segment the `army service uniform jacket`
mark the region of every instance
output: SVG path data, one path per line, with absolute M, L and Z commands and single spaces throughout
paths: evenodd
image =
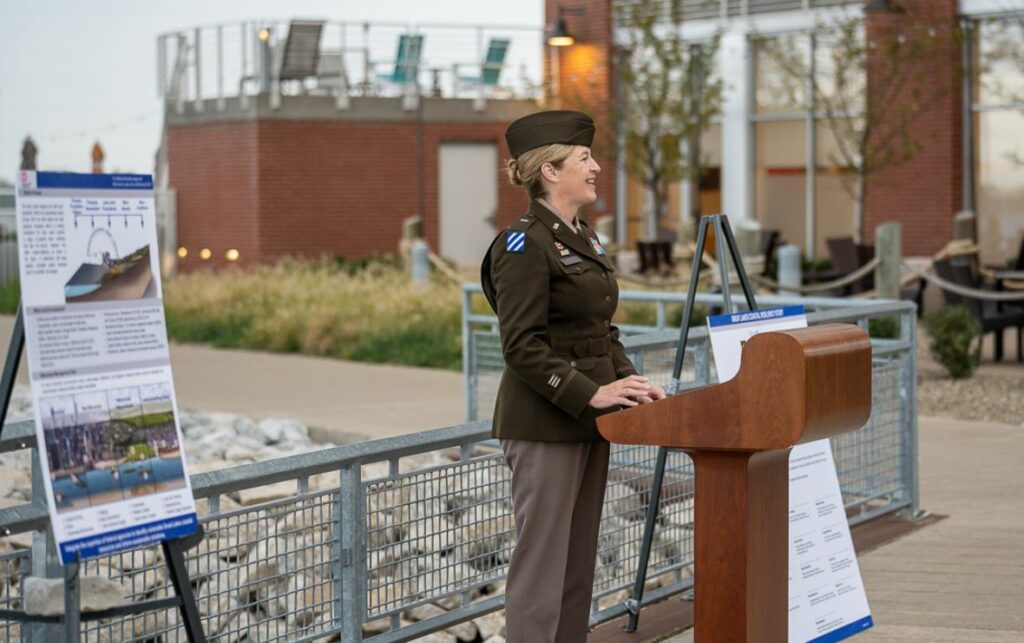
M 587 406 L 600 386 L 636 373 L 620 342 L 618 329 L 610 324 L 618 302 L 618 289 L 613 269 L 593 231 L 581 223 L 586 240 L 544 205 L 532 200 L 529 211 L 497 236 L 484 258 L 481 275 L 484 292 L 498 316 L 505 367 L 496 401 L 492 433 L 496 438 L 562 442 L 603 441 L 596 428 L 595 417 L 619 408 L 599 410 Z

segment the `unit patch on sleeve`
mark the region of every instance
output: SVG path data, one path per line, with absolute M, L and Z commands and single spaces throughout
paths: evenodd
M 521 253 L 525 252 L 525 232 L 508 231 L 506 238 L 506 249 L 508 252 Z

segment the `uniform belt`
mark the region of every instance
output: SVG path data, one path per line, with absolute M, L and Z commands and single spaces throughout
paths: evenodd
M 602 337 L 594 338 L 567 340 L 552 340 L 551 345 L 553 350 L 559 353 L 570 353 L 577 357 L 587 357 L 602 356 L 608 354 L 610 350 L 611 342 L 610 337 L 606 335 Z

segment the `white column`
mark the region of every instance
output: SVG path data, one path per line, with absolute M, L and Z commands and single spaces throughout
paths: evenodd
M 740 221 L 753 219 L 753 147 L 750 111 L 752 103 L 752 52 L 746 34 L 739 32 L 727 32 L 722 35 L 719 54 L 721 70 L 724 81 L 722 101 L 722 209 L 734 224 Z

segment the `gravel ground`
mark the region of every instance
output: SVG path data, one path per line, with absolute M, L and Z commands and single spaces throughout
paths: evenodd
M 942 374 L 931 372 L 922 372 L 919 376 L 918 398 L 920 415 L 948 417 L 962 420 L 994 422 L 1024 426 L 1024 377 L 1016 377 L 1009 375 L 977 374 L 967 379 L 953 380 Z

